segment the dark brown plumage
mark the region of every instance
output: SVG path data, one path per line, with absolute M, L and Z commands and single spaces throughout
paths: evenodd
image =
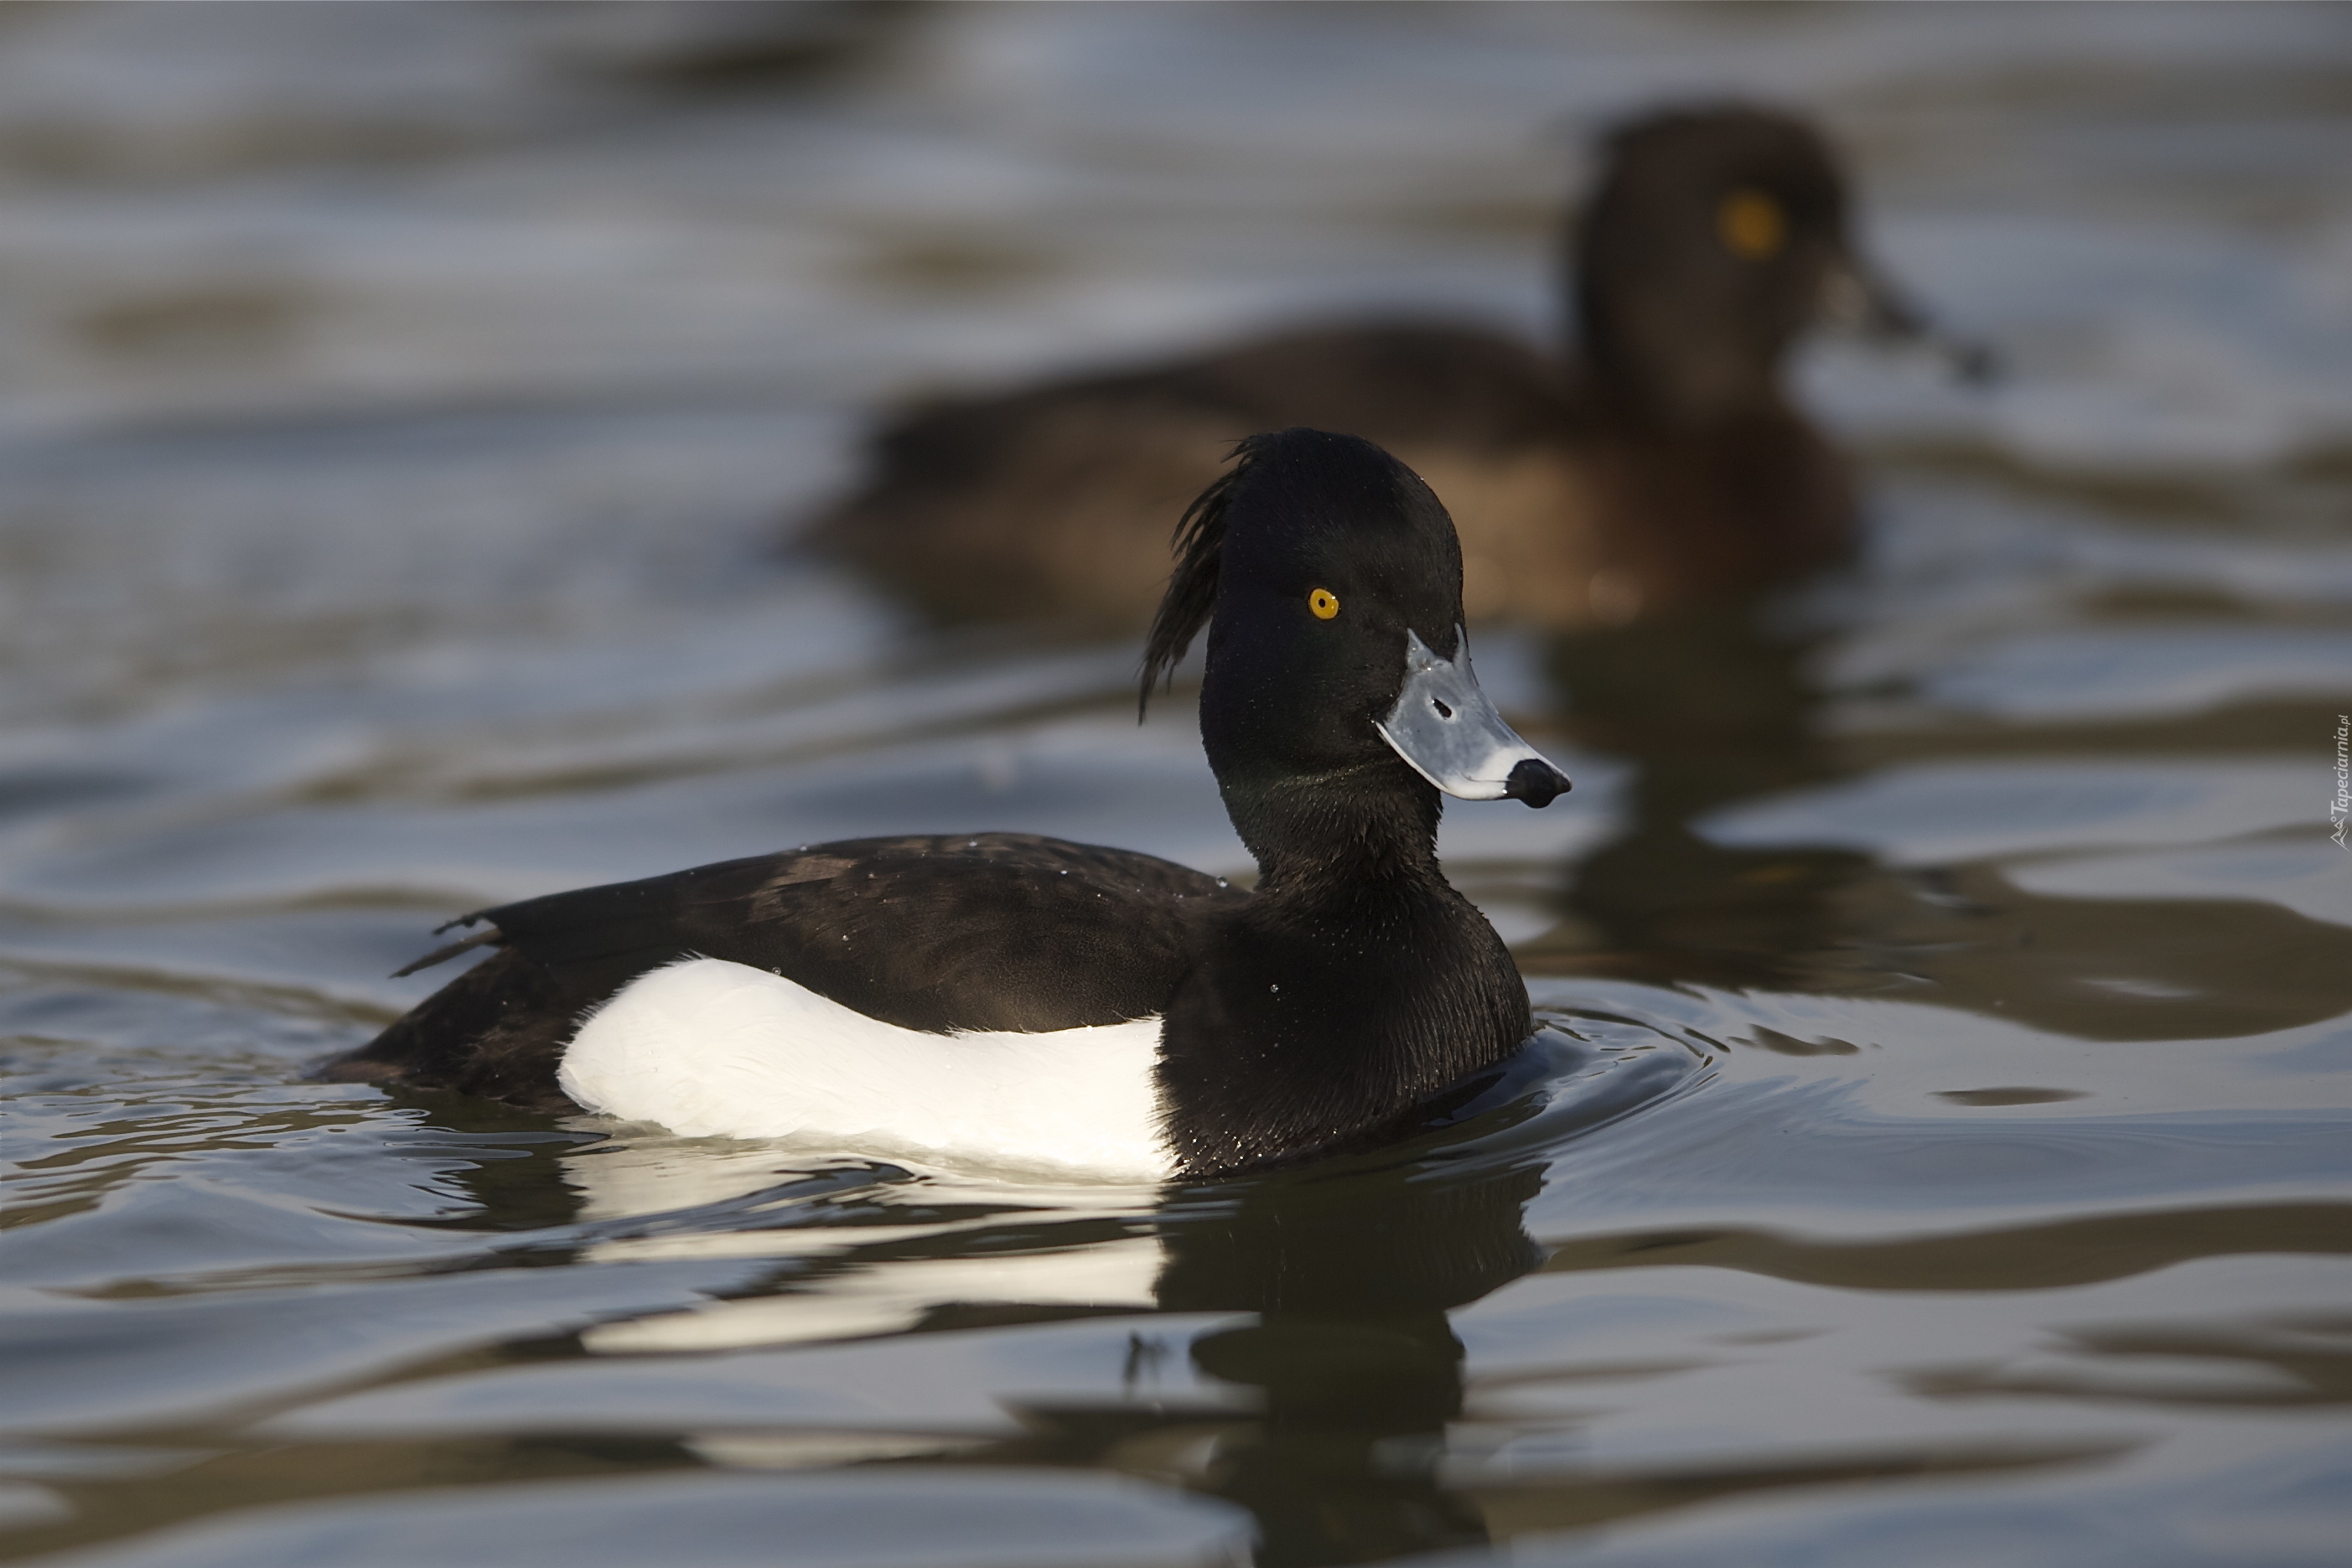
M 1573 310 L 1580 353 L 1564 361 L 1481 328 L 1430 321 L 1330 326 L 1248 342 L 1190 361 L 928 403 L 887 423 L 875 436 L 865 482 L 817 520 L 807 538 L 944 621 L 1043 619 L 1123 632 L 1143 626 L 1167 578 L 1166 541 L 1185 502 L 1211 481 L 1234 442 L 1253 432 L 1303 424 L 1361 435 L 1389 449 L 1428 482 L 1454 515 L 1465 554 L 1466 607 L 1473 618 L 1561 626 L 1615 623 L 1677 606 L 1727 599 L 1831 559 L 1850 538 L 1855 499 L 1846 463 L 1785 399 L 1780 375 L 1788 349 L 1825 312 L 1908 333 L 1923 325 L 1874 281 L 1848 242 L 1843 178 L 1821 137 L 1789 115 L 1725 106 L 1659 113 L 1620 128 L 1603 141 L 1604 173 L 1572 231 Z

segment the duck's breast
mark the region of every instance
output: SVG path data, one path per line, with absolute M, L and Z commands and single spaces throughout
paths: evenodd
M 1160 1180 L 1173 1169 L 1161 1136 L 1154 1074 L 1161 1025 L 1157 1018 L 1045 1032 L 928 1033 L 878 1021 L 769 971 L 713 958 L 689 958 L 645 974 L 586 1019 L 564 1053 L 558 1082 L 584 1109 L 627 1120 L 655 1123 L 682 1134 L 825 1141 L 854 1148 L 989 1165 L 1037 1167 L 1109 1179 Z

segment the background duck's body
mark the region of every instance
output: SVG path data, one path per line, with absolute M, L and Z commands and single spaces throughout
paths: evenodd
M 1576 226 L 1574 297 L 1580 354 L 1565 361 L 1481 328 L 1433 322 L 1334 326 L 1255 340 L 1187 361 L 927 404 L 878 433 L 865 486 L 818 521 L 811 537 L 944 620 L 1040 618 L 1124 631 L 1142 624 L 1165 581 L 1164 541 L 1179 510 L 1241 435 L 1302 423 L 1360 435 L 1390 449 L 1430 484 L 1453 514 L 1465 557 L 1465 606 L 1474 618 L 1561 626 L 1612 624 L 1695 602 L 1718 601 L 1822 564 L 1847 543 L 1855 507 L 1847 465 L 1784 398 L 1780 373 L 1789 348 L 1824 308 L 1907 329 L 1918 325 L 1853 260 L 1839 172 L 1817 134 L 1789 117 L 1743 108 L 1663 113 L 1621 129 L 1605 142 L 1606 172 Z

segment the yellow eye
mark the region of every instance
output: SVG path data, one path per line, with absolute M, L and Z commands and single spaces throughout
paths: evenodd
M 1727 248 L 1745 260 L 1759 261 L 1769 258 L 1781 249 L 1786 240 L 1787 218 L 1782 207 L 1771 196 L 1751 188 L 1737 190 L 1724 199 L 1717 211 L 1718 235 Z
M 1308 603 L 1311 613 L 1318 619 L 1328 621 L 1336 617 L 1339 610 L 1339 600 L 1328 590 L 1318 587 L 1311 591 L 1308 597 Z

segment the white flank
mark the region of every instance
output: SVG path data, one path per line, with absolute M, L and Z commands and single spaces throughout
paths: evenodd
M 619 1118 L 656 1124 L 681 1134 L 824 1140 L 855 1148 L 1075 1173 L 1117 1180 L 1161 1180 L 1172 1171 L 1160 1132 L 1153 1073 L 1160 1030 L 1158 1018 L 1041 1033 L 983 1031 L 940 1036 L 883 1023 L 762 969 L 698 957 L 656 969 L 635 981 L 586 1019 L 564 1054 L 558 1082 L 583 1108 Z

